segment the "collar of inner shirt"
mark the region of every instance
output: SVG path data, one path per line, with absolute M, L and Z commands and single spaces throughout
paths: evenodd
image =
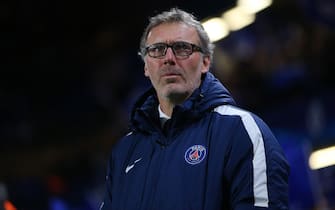
M 161 125 L 163 127 L 166 121 L 170 119 L 172 117 L 167 116 L 161 109 L 160 105 L 158 105 L 159 116 Z

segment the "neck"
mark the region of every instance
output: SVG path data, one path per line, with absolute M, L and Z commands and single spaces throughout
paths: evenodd
M 170 95 L 170 97 L 159 97 L 159 100 L 158 98 L 161 108 L 161 109 L 164 113 L 170 117 L 172 116 L 172 114 L 173 110 L 176 105 L 181 104 L 188 98 L 190 94 L 186 94 L 186 93 L 184 94 L 180 94 Z
M 171 103 L 167 103 L 169 102 L 163 100 L 159 100 L 160 105 L 160 109 L 161 109 L 163 113 L 170 117 L 172 116 L 173 109 L 175 105 Z

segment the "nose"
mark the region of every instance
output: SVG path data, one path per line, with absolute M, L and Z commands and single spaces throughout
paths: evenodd
M 170 64 L 174 65 L 176 62 L 176 58 L 172 49 L 171 48 L 170 46 L 168 49 L 167 47 L 166 55 L 164 57 L 164 64 L 168 64 L 172 65 Z

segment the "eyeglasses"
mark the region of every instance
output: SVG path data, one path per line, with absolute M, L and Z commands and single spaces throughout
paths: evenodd
M 168 48 L 170 47 L 172 50 L 175 56 L 180 59 L 185 59 L 191 55 L 192 53 L 197 51 L 203 53 L 203 49 L 198 46 L 194 44 L 182 41 L 178 41 L 171 44 L 163 43 L 156 43 L 146 47 L 145 50 L 144 54 L 148 54 L 150 57 L 157 58 L 161 58 L 165 56 Z

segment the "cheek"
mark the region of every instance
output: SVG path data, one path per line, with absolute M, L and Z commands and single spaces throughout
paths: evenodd
M 144 72 L 145 76 L 153 79 L 156 77 L 157 77 L 158 71 L 159 73 L 159 68 L 160 64 L 156 62 L 151 62 L 148 58 L 148 61 L 147 59 L 145 63 Z
M 195 80 L 196 78 L 201 76 L 201 74 L 205 71 L 203 70 L 204 68 L 202 64 L 203 63 L 196 62 L 191 62 L 193 63 L 189 63 L 188 66 L 188 71 L 189 73 L 187 74 L 192 75 L 192 76 Z
M 153 82 L 153 80 L 156 80 L 157 75 L 156 75 L 154 70 L 153 70 L 151 66 L 146 66 L 144 69 L 144 75 Z
M 149 62 L 147 61 L 149 60 L 145 60 L 144 70 L 144 74 L 146 77 L 150 77 L 150 73 L 149 69 L 152 68 L 152 64 Z

